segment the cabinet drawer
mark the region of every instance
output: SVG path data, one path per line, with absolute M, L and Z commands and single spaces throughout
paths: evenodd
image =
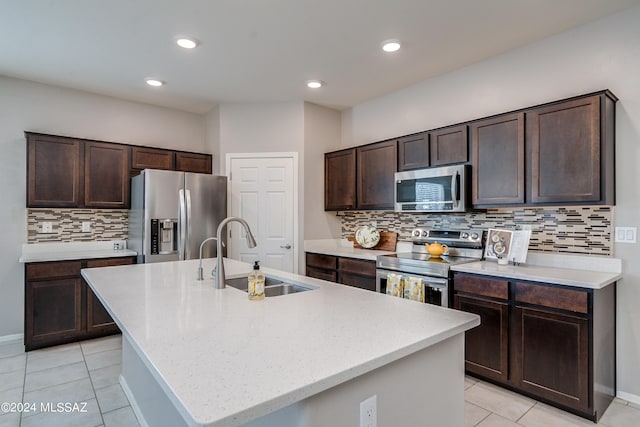
M 345 272 L 341 272 L 339 282 L 343 284 L 355 287 L 372 291 L 375 291 L 376 287 L 376 281 L 375 277 L 369 277 L 351 273 Z
M 504 299 L 508 299 L 508 293 L 509 285 L 508 281 L 463 274 L 456 274 L 454 277 L 454 288 L 456 292 L 462 292 L 486 296 L 488 297 Z
M 87 268 L 103 267 L 112 266 L 126 265 L 130 265 L 134 263 L 132 258 L 128 257 L 124 257 L 122 258 L 96 259 L 88 260 L 86 264 L 87 264 Z
M 70 261 L 68 262 L 52 262 L 32 263 L 26 264 L 26 277 L 28 280 L 47 279 L 62 277 L 80 276 L 81 262 L 79 261 Z
M 306 258 L 306 262 L 307 266 L 312 266 L 321 268 L 334 269 L 337 267 L 337 257 L 328 255 L 317 254 L 311 253 L 307 253 Z
M 516 302 L 520 302 L 576 312 L 586 314 L 588 313 L 588 292 L 584 291 L 546 286 L 537 285 L 528 283 L 516 282 L 514 285 Z
M 369 261 L 361 260 L 350 258 L 338 258 L 338 267 L 341 272 L 349 272 L 358 274 L 362 275 L 371 276 L 375 277 L 376 273 L 376 266 L 374 261 Z
M 306 272 L 307 276 L 328 281 L 335 282 L 337 281 L 337 275 L 336 271 L 326 270 L 313 267 L 307 267 Z

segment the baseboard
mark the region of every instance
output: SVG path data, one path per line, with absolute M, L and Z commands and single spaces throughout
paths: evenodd
M 635 404 L 639 404 L 640 406 L 640 396 L 638 395 L 619 391 L 616 393 L 616 397 L 627 401 Z
M 119 376 L 119 381 L 125 395 L 129 401 L 131 407 L 139 423 L 140 427 L 149 427 L 149 426 L 144 418 L 140 409 L 131 391 L 126 382 L 126 381 L 122 375 Z
M 22 341 L 24 337 L 24 335 L 22 334 L 14 334 L 10 335 L 0 336 L 0 344 L 3 343 L 5 343 L 11 341 Z

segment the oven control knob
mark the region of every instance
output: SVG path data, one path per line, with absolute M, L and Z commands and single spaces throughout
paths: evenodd
M 462 232 L 461 234 L 461 238 L 465 239 L 469 237 L 469 234 L 466 232 Z
M 420 231 L 419 229 L 415 229 L 413 232 L 413 236 L 416 237 L 420 237 Z
M 471 235 L 471 239 L 473 240 L 477 240 L 479 237 L 478 233 L 472 233 Z
M 428 237 L 428 231 L 422 231 L 422 237 Z

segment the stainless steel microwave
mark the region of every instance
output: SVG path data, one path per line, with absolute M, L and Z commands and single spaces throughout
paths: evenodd
M 453 166 L 441 167 L 399 172 L 395 173 L 395 185 L 394 189 L 395 203 L 395 211 L 408 213 L 419 212 L 464 212 L 467 208 L 467 194 L 468 188 L 467 183 L 468 165 L 455 165 Z

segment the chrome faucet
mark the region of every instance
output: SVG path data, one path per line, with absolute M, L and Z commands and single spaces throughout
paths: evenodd
M 217 237 L 209 237 L 202 241 L 199 252 L 199 262 L 197 274 L 197 280 L 201 281 L 202 280 L 204 279 L 203 273 L 202 262 L 202 253 L 204 244 L 208 241 L 214 240 L 218 240 Z
M 217 258 L 216 263 L 215 286 L 216 289 L 221 289 L 225 288 L 225 275 L 222 251 L 222 229 L 230 222 L 239 222 L 245 230 L 247 244 L 249 248 L 253 248 L 257 246 L 255 239 L 248 224 L 244 219 L 236 217 L 227 217 L 218 226 L 216 235 L 217 245 Z

